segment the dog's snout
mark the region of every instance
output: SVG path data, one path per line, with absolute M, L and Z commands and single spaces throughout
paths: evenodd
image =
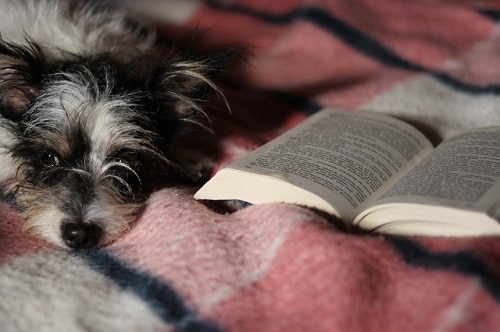
M 99 225 L 72 222 L 68 222 L 61 225 L 62 237 L 67 246 L 73 249 L 89 249 L 95 247 L 98 243 L 101 237 L 102 233 L 102 229 Z

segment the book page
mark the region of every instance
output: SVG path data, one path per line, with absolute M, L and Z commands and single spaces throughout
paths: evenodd
M 336 111 L 328 109 L 313 116 L 297 127 L 230 165 L 231 168 L 277 178 L 314 193 L 335 207 L 341 217 L 347 219 L 353 218 L 364 203 L 378 195 L 389 183 L 403 171 L 412 167 L 433 149 L 430 143 L 418 130 L 403 122 L 380 114 Z M 280 193 L 275 192 L 276 201 L 280 201 Z
M 385 193 L 376 204 L 402 202 L 432 205 L 449 206 L 464 209 L 487 212 L 490 216 L 498 218 L 500 197 L 500 126 L 479 130 L 474 130 L 461 134 L 442 143 L 438 148 Z

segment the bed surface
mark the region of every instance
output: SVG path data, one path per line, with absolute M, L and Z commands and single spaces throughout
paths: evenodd
M 427 238 L 353 234 L 327 223 L 324 217 L 301 207 L 282 204 L 265 204 L 225 212 L 192 199 L 197 186 L 183 186 L 163 189 L 153 195 L 141 217 L 129 232 L 105 249 L 85 251 L 69 251 L 52 247 L 22 231 L 23 220 L 8 203 L 0 203 L 0 326 L 2 331 L 407 331 L 498 331 L 500 324 L 500 239 L 495 237 L 467 238 Z M 500 6 L 497 1 L 330 0 L 290 1 L 239 0 L 204 3 L 192 1 L 151 1 L 139 10 L 158 25 L 161 37 L 175 38 L 179 45 L 188 44 L 194 31 L 202 48 L 248 46 L 245 61 L 237 61 L 221 74 L 221 84 L 231 106 L 231 112 L 207 108 L 212 117 L 217 154 L 214 171 L 305 119 L 323 106 L 388 113 L 404 118 L 422 128 L 436 142 L 463 128 L 500 124 Z

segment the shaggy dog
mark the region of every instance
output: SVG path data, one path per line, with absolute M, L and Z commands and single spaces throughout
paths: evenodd
M 173 145 L 176 133 L 182 132 L 187 124 L 200 123 L 204 115 L 200 104 L 208 89 L 219 91 L 212 81 L 219 67 L 227 64 L 234 55 L 234 51 L 222 52 L 209 57 L 181 56 L 168 47 L 157 43 L 155 33 L 130 18 L 123 12 L 99 2 L 58 0 L 0 0 L 0 180 L 5 191 L 11 194 L 26 220 L 26 228 L 42 238 L 59 246 L 77 249 L 87 249 L 108 244 L 130 227 L 152 190 L 181 181 L 196 181 L 201 174 L 197 164 L 186 164 L 182 159 L 187 153 Z

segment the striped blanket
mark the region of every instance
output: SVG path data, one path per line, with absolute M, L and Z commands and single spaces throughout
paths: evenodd
M 154 194 L 140 218 L 130 231 L 107 248 L 87 251 L 69 251 L 55 248 L 22 231 L 23 221 L 8 203 L 0 203 L 0 331 L 405 331 L 497 331 L 500 327 L 500 238 L 425 238 L 351 234 L 326 223 L 324 217 L 300 207 L 283 204 L 256 205 L 230 212 L 208 206 L 191 198 L 197 187 L 167 188 Z M 218 151 L 215 170 L 296 124 L 323 106 L 335 106 L 355 111 L 361 109 L 398 115 L 422 127 L 436 142 L 462 128 L 500 123 L 500 6 L 498 1 L 438 0 L 244 0 L 199 2 L 170 0 L 129 3 L 158 25 L 161 37 L 174 38 L 179 45 L 189 46 L 195 33 L 197 47 L 207 49 L 230 46 L 247 46 L 246 58 L 233 64 L 220 78 L 233 112 L 211 110 Z

